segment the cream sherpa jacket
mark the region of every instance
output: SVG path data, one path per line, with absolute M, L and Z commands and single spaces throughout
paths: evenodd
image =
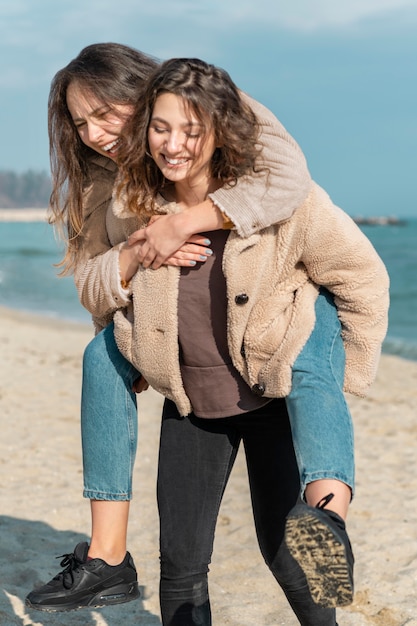
M 245 238 L 232 230 L 225 246 L 223 264 L 228 299 L 227 320 L 229 352 L 235 366 L 249 386 L 262 385 L 265 397 L 284 397 L 290 392 L 292 366 L 311 333 L 315 323 L 315 301 L 321 284 L 333 293 L 341 322 L 346 355 L 345 390 L 363 396 L 375 377 L 382 343 L 387 329 L 389 280 L 385 267 L 371 244 L 349 216 L 333 204 L 323 189 L 315 185 L 306 200 L 288 220 Z M 114 316 L 115 336 L 120 350 L 137 368 L 157 391 L 175 402 L 180 413 L 186 416 L 192 409 L 182 383 L 179 360 L 177 303 L 180 269 L 173 267 L 162 267 L 156 271 L 139 269 L 132 282 L 132 302 L 128 308 L 117 310 Z M 116 203 L 115 210 L 123 217 L 123 205 Z M 163 207 L 168 211 L 172 205 Z
M 312 182 L 303 153 L 298 145 L 272 113 L 262 105 L 249 97 L 242 94 L 253 110 L 260 124 L 263 165 L 268 168 L 268 172 L 256 177 L 250 176 L 242 177 L 233 188 L 221 188 L 210 196 L 214 203 L 234 222 L 237 232 L 244 238 L 261 229 L 290 217 L 295 209 L 305 200 L 311 188 Z M 85 192 L 84 203 L 83 252 L 78 260 L 74 275 L 81 303 L 92 314 L 97 331 L 109 323 L 116 309 L 129 305 L 129 294 L 121 293 L 118 262 L 120 244 L 140 225 L 137 219 L 116 219 L 109 208 L 117 170 L 116 165 L 106 157 L 95 155 L 90 158 L 89 169 L 91 183 Z

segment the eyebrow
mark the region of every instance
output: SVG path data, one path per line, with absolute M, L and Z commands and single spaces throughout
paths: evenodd
M 110 106 L 106 104 L 102 104 L 102 105 L 93 110 L 88 116 L 89 117 L 99 116 L 102 111 L 108 109 L 110 110 L 111 108 Z M 74 123 L 79 122 L 81 122 L 85 120 L 85 118 L 79 117 L 75 118 L 72 118 Z
M 180 125 L 184 128 L 195 127 L 204 127 L 204 126 L 201 122 L 195 121 L 197 122 L 191 122 L 191 121 Z M 165 124 L 170 125 L 168 121 L 160 117 L 156 116 L 152 117 L 150 121 L 151 123 L 156 121 Z

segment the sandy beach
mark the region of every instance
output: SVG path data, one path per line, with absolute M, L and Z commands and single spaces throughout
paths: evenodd
M 0 222 L 41 222 L 46 221 L 47 217 L 47 208 L 32 208 L 14 209 L 0 208 Z
M 55 557 L 71 551 L 79 540 L 88 540 L 90 530 L 89 503 L 82 498 L 82 476 L 79 416 L 82 351 L 93 334 L 92 327 L 39 318 L 0 308 L 1 377 L 0 382 L 1 455 L 0 574 L 0 626 L 137 626 L 160 626 L 158 595 L 158 523 L 155 496 L 156 467 L 161 397 L 151 390 L 139 396 L 140 438 L 135 474 L 135 496 L 132 502 L 129 547 L 137 565 L 142 595 L 138 601 L 108 609 L 55 614 L 28 611 L 24 605 L 24 597 L 36 585 L 48 580 L 59 571 L 59 561 Z M 347 397 L 354 416 L 357 454 L 357 492 L 347 521 L 356 557 L 356 591 L 354 604 L 338 612 L 338 626 L 417 626 L 417 363 L 384 355 L 377 380 L 367 399 Z M 297 626 L 297 621 L 259 555 L 253 526 L 244 459 L 240 454 L 224 499 L 218 524 L 210 581 L 214 626 Z

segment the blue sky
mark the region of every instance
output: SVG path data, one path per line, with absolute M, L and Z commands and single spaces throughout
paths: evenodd
M 417 215 L 417 0 L 351 0 L 342 3 L 332 0 L 161 0 L 3 0 L 0 7 L 0 126 L 3 148 L 0 158 L 0 170 L 49 170 L 46 119 L 46 106 L 50 82 L 55 72 L 70 61 L 85 45 L 100 41 L 115 41 L 131 45 L 161 59 L 176 56 L 196 56 L 226 68 L 239 86 L 269 107 L 297 140 L 306 154 L 312 175 L 350 215 Z

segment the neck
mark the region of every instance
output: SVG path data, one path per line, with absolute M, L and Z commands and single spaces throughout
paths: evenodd
M 207 199 L 209 194 L 214 192 L 221 186 L 221 182 L 213 179 L 208 180 L 203 183 L 190 185 L 186 182 L 180 182 L 175 184 L 175 190 L 176 202 L 184 205 L 188 207 L 193 207 L 203 202 Z

